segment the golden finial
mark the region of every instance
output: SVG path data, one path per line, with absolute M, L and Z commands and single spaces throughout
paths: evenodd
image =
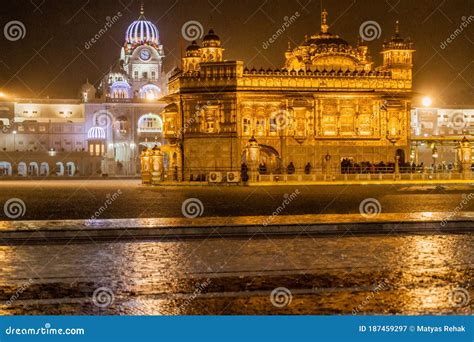
M 144 16 L 144 3 L 145 2 L 141 1 L 141 5 L 140 12 L 141 16 Z
M 292 42 L 288 41 L 288 51 L 291 51 L 291 43 Z
M 396 21 L 396 26 L 395 33 L 398 35 L 400 33 L 399 24 L 399 20 Z
M 321 14 L 321 32 L 323 33 L 327 33 L 329 28 L 327 21 L 328 13 L 325 8 Z

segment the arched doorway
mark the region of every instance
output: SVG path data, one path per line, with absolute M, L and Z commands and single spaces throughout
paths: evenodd
M 265 164 L 268 171 L 268 172 L 273 173 L 277 173 L 281 172 L 281 159 L 277 150 L 274 148 L 270 146 L 264 145 L 260 145 L 260 162 Z
M 56 176 L 64 176 L 64 164 L 61 162 L 57 162 L 56 165 Z
M 66 165 L 66 175 L 70 177 L 73 177 L 75 175 L 76 171 L 76 167 L 74 163 L 72 162 L 68 162 Z
M 49 175 L 49 164 L 46 162 L 42 162 L 40 165 L 40 176 L 45 177 Z
M 12 168 L 11 163 L 7 162 L 0 162 L 0 176 L 12 176 Z
M 38 163 L 34 162 L 30 162 L 28 166 L 28 176 L 37 177 L 39 174 L 39 168 Z
M 27 176 L 27 167 L 26 163 L 22 162 L 21 161 L 18 165 L 17 172 L 18 170 L 18 176 L 25 177 Z

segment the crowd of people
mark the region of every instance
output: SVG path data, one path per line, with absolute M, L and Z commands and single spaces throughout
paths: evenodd
M 340 166 L 340 170 L 341 174 L 390 174 L 396 172 L 395 162 L 387 162 L 373 163 L 368 161 L 357 163 L 350 159 L 342 159 Z M 455 166 L 452 164 L 441 163 L 437 165 L 431 165 L 427 166 L 423 163 L 418 164 L 412 163 L 404 163 L 400 162 L 399 167 L 399 173 L 421 173 L 429 171 L 440 172 L 450 172 L 454 171 Z M 303 170 L 297 170 L 293 162 L 289 163 L 286 168 L 281 168 L 270 172 L 266 164 L 263 162 L 259 164 L 258 170 L 259 174 L 263 175 L 271 173 L 276 174 L 286 174 L 291 175 L 303 172 L 307 175 L 313 174 L 313 168 L 312 164 L 308 162 L 305 166 Z M 242 170 L 246 173 L 248 172 L 248 168 L 246 164 L 242 164 Z

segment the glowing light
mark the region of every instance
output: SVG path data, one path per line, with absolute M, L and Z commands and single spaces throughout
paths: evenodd
M 5 98 L 6 96 L 7 95 L 3 92 L 0 92 L 0 98 Z
M 433 102 L 431 98 L 427 96 L 422 99 L 422 105 L 427 108 L 427 107 L 431 107 L 431 106 Z
M 146 99 L 150 101 L 154 101 L 156 98 L 154 94 L 153 93 L 149 93 L 146 95 Z

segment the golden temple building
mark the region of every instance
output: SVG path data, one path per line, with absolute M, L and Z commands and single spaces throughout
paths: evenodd
M 400 35 L 398 21 L 394 36 L 383 44 L 383 64 L 377 67 L 373 66 L 367 45 L 361 39 L 355 47 L 329 31 L 328 14 L 324 10 L 320 32 L 304 39 L 301 45 L 284 52 L 285 62 L 281 69 L 247 69 L 242 61 L 228 61 L 224 59 L 224 49 L 218 36 L 211 30 L 203 39 L 201 45 L 195 42 L 187 48 L 181 70 L 176 69 L 170 76 L 168 94 L 163 100 L 168 104 L 163 113 L 165 143 L 161 148 L 168 153 L 169 165 L 186 180 L 212 172 L 240 171 L 242 163 L 264 164 L 268 173 L 286 172 L 287 166 L 292 164 L 299 173 L 310 163 L 314 173 L 327 167 L 337 168 L 343 158 L 357 162 L 394 162 L 397 156 L 403 161 L 410 152 L 410 118 L 412 91 L 413 48 L 411 42 Z M 249 148 L 253 145 L 258 147 L 256 160 L 250 160 Z

